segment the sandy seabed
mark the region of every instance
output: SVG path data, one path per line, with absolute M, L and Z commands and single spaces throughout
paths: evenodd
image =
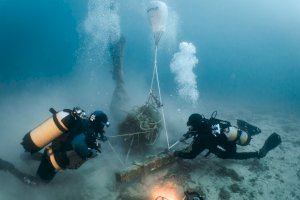
M 254 137 L 249 146 L 245 147 L 240 147 L 237 151 L 249 151 L 258 150 L 263 144 L 265 140 L 272 132 L 276 132 L 280 134 L 282 138 L 282 143 L 279 147 L 272 151 L 264 159 L 234 160 L 223 160 L 210 155 L 207 159 L 200 155 L 196 159 L 180 161 L 155 173 L 149 175 L 129 184 L 123 185 L 119 185 L 115 183 L 114 173 L 120 169 L 120 165 L 115 156 L 107 147 L 104 147 L 102 156 L 98 159 L 90 161 L 77 171 L 68 171 L 58 174 L 53 181 L 48 185 L 35 187 L 27 186 L 8 173 L 0 170 L 0 199 L 32 199 L 74 199 L 106 199 L 111 200 L 118 199 L 129 200 L 148 199 L 152 200 L 154 196 L 167 191 L 173 200 L 180 200 L 183 191 L 188 190 L 196 191 L 204 196 L 207 200 L 246 199 L 300 199 L 300 138 L 298 134 L 300 130 L 300 120 L 296 116 L 282 113 L 271 113 L 249 110 L 229 110 L 223 109 L 219 112 L 224 114 L 220 117 L 234 122 L 237 117 L 244 119 L 261 128 L 262 133 Z M 37 162 L 28 162 L 20 161 L 18 154 L 23 150 L 15 145 L 10 157 L 8 150 L 0 154 L 2 158 L 13 163 L 19 168 L 27 173 L 34 174 L 38 164 Z M 162 191 L 154 189 L 159 187 Z M 2 149 L 6 146 L 2 143 Z

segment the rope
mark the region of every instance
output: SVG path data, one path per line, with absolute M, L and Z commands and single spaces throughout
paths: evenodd
M 151 140 L 145 144 L 150 146 L 155 144 L 154 143 L 157 141 L 159 135 L 158 134 L 157 132 L 155 135 L 156 130 L 158 130 L 158 127 L 161 122 L 161 118 L 157 121 L 151 122 L 147 121 L 146 123 L 144 120 L 144 112 L 147 110 L 142 110 L 136 117 L 136 118 L 139 122 L 139 127 L 140 129 L 145 131 L 146 135 L 147 133 L 148 135 L 147 139 Z M 149 102 L 152 100 L 156 101 L 155 100 L 155 98 L 153 94 L 150 94 L 149 99 L 148 97 L 147 105 L 145 106 L 150 107 L 151 105 L 152 109 L 158 110 L 157 109 L 153 104 L 157 104 L 157 102 Z M 153 136 L 154 134 L 155 138 L 153 139 L 152 135 Z
M 156 64 L 157 60 L 156 62 L 157 58 L 157 48 L 156 48 L 154 57 L 155 61 L 153 70 L 152 75 L 151 83 L 150 87 L 149 96 L 153 91 L 153 86 L 155 77 L 155 73 L 156 73 L 155 69 L 157 62 Z
M 157 57 L 158 45 L 156 45 L 155 48 L 155 55 L 154 70 L 156 75 L 157 87 L 158 87 L 159 99 L 162 105 L 162 98 L 160 88 L 159 78 L 158 74 L 157 65 Z M 164 129 L 166 137 L 168 148 L 170 147 L 168 133 L 166 123 L 164 112 L 164 108 L 165 107 L 161 106 L 161 112 L 163 120 Z M 152 91 L 152 88 L 151 89 Z
M 158 43 L 160 39 L 162 34 L 158 34 L 156 37 L 155 43 L 154 64 L 149 94 L 148 103 L 150 102 L 151 98 L 151 96 L 157 105 L 157 100 L 153 95 L 153 91 L 154 79 L 156 79 L 157 86 L 159 97 L 160 104 L 156 106 L 161 109 L 161 113 L 163 121 L 164 130 L 167 142 L 167 145 L 169 149 L 170 147 L 169 138 L 167 128 L 164 111 L 164 108 L 162 102 L 162 97 L 160 87 L 159 77 L 158 74 L 157 61 Z M 126 158 L 124 163 L 121 159 L 119 155 L 113 147 L 109 141 L 108 142 L 108 143 L 110 147 L 117 156 L 119 160 L 124 166 L 127 161 L 132 147 L 132 145 L 134 140 L 134 136 L 137 135 L 138 137 L 138 144 L 139 142 L 139 138 L 140 134 L 149 134 L 158 127 L 157 125 L 161 122 L 161 118 L 159 121 L 152 123 L 148 123 L 154 126 L 150 128 L 144 127 L 142 125 L 142 121 L 139 117 L 143 115 L 143 112 L 136 116 L 138 120 L 140 125 L 140 129 L 146 131 L 139 132 L 122 134 L 114 136 L 106 136 L 109 138 L 113 138 L 124 137 L 133 136 L 132 139 L 129 150 L 128 150 Z M 152 145 L 156 142 L 158 138 L 158 134 L 157 134 L 153 142 L 146 145 Z
M 126 164 L 131 151 L 132 146 L 134 139 L 134 137 L 132 137 L 132 139 L 129 150 L 128 151 L 126 157 L 125 162 L 122 161 L 121 157 L 117 152 L 110 142 L 111 141 L 107 140 L 110 147 L 114 153 L 115 154 L 122 165 L 125 166 L 125 164 Z
M 111 138 L 124 137 L 136 135 L 147 133 L 150 131 L 144 131 L 142 132 L 137 132 L 125 134 L 118 135 L 112 136 L 107 136 L 107 138 Z
M 154 66 L 152 76 L 150 89 L 149 93 L 149 97 L 151 96 L 153 92 L 153 86 L 155 77 L 156 79 L 157 85 L 159 96 L 159 100 L 161 104 L 162 104 L 162 98 L 160 89 L 160 85 L 158 73 L 157 64 L 157 59 L 158 45 L 158 41 L 155 45 L 154 62 Z M 164 130 L 166 137 L 168 149 L 170 147 L 169 140 L 169 138 L 166 123 L 165 117 L 164 110 L 163 106 L 161 105 L 161 113 L 163 120 Z
M 126 157 L 125 162 L 122 161 L 121 156 L 117 153 L 115 149 L 109 141 L 108 139 L 108 143 L 110 147 L 114 153 L 115 154 L 122 165 L 125 166 L 125 164 L 126 164 L 131 151 L 134 139 L 134 136 L 137 135 L 143 134 L 150 133 L 150 131 L 145 131 L 143 132 L 138 132 L 126 134 L 119 135 L 113 136 L 107 136 L 107 138 L 113 138 L 124 137 L 133 136 L 131 142 L 130 147 L 126 155 Z M 157 139 L 158 137 L 157 135 L 153 143 L 149 144 L 146 145 L 153 145 Z
M 119 155 L 116 151 L 112 145 L 109 140 L 107 140 L 110 147 L 115 154 L 122 165 L 125 166 L 125 164 L 122 160 Z
M 125 163 L 127 163 L 128 158 L 131 151 L 132 146 L 134 139 L 134 137 L 132 137 L 132 139 L 129 150 L 128 151 L 126 156 Z

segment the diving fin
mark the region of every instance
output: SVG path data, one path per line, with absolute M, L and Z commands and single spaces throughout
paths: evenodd
M 247 122 L 243 120 L 237 119 L 237 124 L 238 128 L 246 132 L 247 133 L 251 136 L 256 135 L 260 133 L 261 133 L 261 129 L 255 126 L 250 124 Z
M 258 157 L 261 158 L 265 157 L 269 151 L 277 147 L 282 142 L 281 139 L 280 135 L 279 135 L 276 133 L 272 133 L 267 139 L 264 144 L 262 148 L 260 149 L 258 153 Z

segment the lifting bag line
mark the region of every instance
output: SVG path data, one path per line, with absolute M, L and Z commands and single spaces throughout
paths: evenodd
M 75 119 L 74 118 L 69 110 L 65 110 L 57 112 L 52 108 L 51 107 L 50 111 L 53 115 L 53 116 L 49 118 L 35 128 L 29 132 L 23 137 L 23 141 L 21 143 L 24 148 L 26 152 L 35 153 L 42 149 L 43 148 L 55 139 L 63 134 L 69 130 L 70 126 Z

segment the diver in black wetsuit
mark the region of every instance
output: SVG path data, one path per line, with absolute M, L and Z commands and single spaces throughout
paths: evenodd
M 88 117 L 86 117 L 85 112 L 79 108 L 75 108 L 72 110 L 64 110 L 72 113 L 62 120 L 68 126 L 68 130 L 53 140 L 50 145 L 45 147 L 44 152 L 41 157 L 41 161 L 36 175 L 44 182 L 50 182 L 54 177 L 57 172 L 67 169 L 77 169 L 86 161 L 97 156 L 97 154 L 101 152 L 101 147 L 99 141 L 105 141 L 108 139 L 104 135 L 104 128 L 109 126 L 107 115 L 101 111 L 95 111 Z M 32 139 L 33 137 L 30 131 L 29 133 L 25 135 L 21 144 L 22 144 L 25 150 L 33 155 L 39 153 L 40 147 L 36 146 L 37 142 L 35 144 Z M 44 129 L 45 132 L 41 132 L 37 141 L 41 141 L 47 136 L 46 129 Z M 57 112 L 53 111 L 55 116 L 58 116 Z
M 101 152 L 101 148 L 100 144 L 97 140 L 105 141 L 108 139 L 103 135 L 104 131 L 104 127 L 109 125 L 108 120 L 106 114 L 101 111 L 94 111 L 88 119 L 84 118 L 78 121 L 69 131 L 65 133 L 60 137 L 56 138 L 49 147 L 45 149 L 40 165 L 37 171 L 38 177 L 47 182 L 52 180 L 58 170 L 59 171 L 65 169 L 77 169 L 86 161 L 97 156 L 97 154 Z
M 52 140 L 51 130 L 52 131 L 56 129 L 51 125 L 52 119 L 59 120 L 55 117 L 60 115 L 54 109 L 50 109 L 53 114 L 53 118 L 50 118 L 51 120 L 47 120 L 37 127 L 45 127 L 39 133 L 38 138 L 36 134 L 34 141 L 32 131 L 26 134 L 23 139 L 22 144 L 26 152 L 31 152 L 30 156 L 23 155 L 23 158 L 28 159 L 39 160 L 40 164 L 37 173 L 37 177 L 25 173 L 16 168 L 13 164 L 0 158 L 0 170 L 7 171 L 24 183 L 30 185 L 37 185 L 50 182 L 54 177 L 57 172 L 66 169 L 77 169 L 86 161 L 97 156 L 97 154 L 101 152 L 101 147 L 99 141 L 106 141 L 107 139 L 104 134 L 104 128 L 110 126 L 106 114 L 101 111 L 96 111 L 91 114 L 90 117 L 86 117 L 85 112 L 76 106 L 73 110 L 64 109 L 64 113 L 70 112 L 61 121 L 64 125 L 68 125 L 68 129 Z M 45 146 L 40 146 L 38 142 L 50 138 L 50 145 L 45 147 L 44 154 L 39 152 Z
M 193 136 L 193 141 L 191 145 L 187 148 L 183 150 L 174 152 L 174 156 L 179 157 L 185 159 L 193 159 L 203 151 L 208 148 L 209 153 L 213 153 L 218 157 L 224 159 L 238 159 L 261 158 L 265 157 L 268 152 L 276 147 L 281 143 L 281 139 L 279 135 L 275 133 L 271 134 L 265 142 L 264 146 L 258 151 L 252 152 L 237 152 L 237 144 L 244 146 L 250 143 L 251 137 L 261 132 L 260 129 L 242 120 L 238 120 L 238 127 L 231 126 L 230 122 L 225 121 L 217 119 L 213 116 L 209 119 L 204 118 L 202 115 L 195 113 L 190 116 L 187 123 L 189 130 L 179 141 L 183 141 Z

